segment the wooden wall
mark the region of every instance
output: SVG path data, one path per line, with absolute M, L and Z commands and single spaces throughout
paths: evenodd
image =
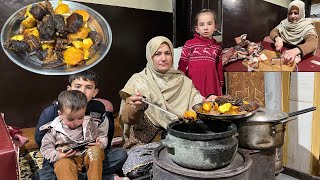
M 100 75 L 100 90 L 98 97 L 106 98 L 112 102 L 115 108 L 115 112 L 119 110 L 120 100 L 118 93 L 133 73 L 141 71 L 145 66 L 146 62 L 145 53 L 145 47 L 148 41 L 153 37 L 159 35 L 163 35 L 172 40 L 173 35 L 172 32 L 172 13 L 112 6 L 83 3 L 100 13 L 109 23 L 112 29 L 113 37 L 112 47 L 106 57 L 98 64 L 93 69 Z M 32 127 L 36 125 L 39 116 L 43 109 L 56 99 L 58 95 L 61 91 L 66 89 L 68 76 L 46 76 L 32 73 L 19 67 L 9 60 L 1 48 L 0 51 L 0 112 L 4 112 L 7 124 L 20 127 Z M 32 0 L 16 0 L 10 1 L 4 0 L 0 0 L 0 27 L 2 27 L 11 14 L 22 7 L 36 1 Z

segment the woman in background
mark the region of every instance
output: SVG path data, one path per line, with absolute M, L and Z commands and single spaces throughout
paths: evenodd
M 275 41 L 275 45 L 276 51 L 282 52 L 282 50 L 284 43 L 288 46 L 289 50 L 284 51 L 282 56 L 284 59 L 285 63 L 291 64 L 295 61 L 296 63 L 300 62 L 302 57 L 316 50 L 318 46 L 318 37 L 314 25 L 310 19 L 305 18 L 305 4 L 300 0 L 293 0 L 289 5 L 287 18 L 281 21 L 279 25 L 273 29 L 270 33 L 270 38 Z M 299 55 L 302 56 L 299 58 L 295 58 Z

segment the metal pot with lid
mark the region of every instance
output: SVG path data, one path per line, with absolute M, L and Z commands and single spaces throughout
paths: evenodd
M 238 132 L 239 134 L 238 138 L 239 142 L 239 147 L 249 149 L 262 149 L 275 148 L 279 147 L 283 145 L 284 139 L 285 123 L 297 119 L 295 116 L 316 110 L 316 107 L 313 107 L 294 112 L 288 114 L 288 113 L 262 108 L 256 111 L 254 115 L 248 118 L 241 120 L 237 123 Z

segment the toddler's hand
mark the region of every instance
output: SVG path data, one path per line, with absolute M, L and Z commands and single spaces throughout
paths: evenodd
M 96 146 L 102 149 L 103 149 L 103 145 L 97 138 L 96 142 L 92 143 L 90 143 L 85 147 L 88 148 L 91 146 Z
M 61 148 L 59 151 L 58 149 L 58 153 L 59 159 L 71 157 L 75 155 L 76 151 L 71 149 L 72 150 L 70 150 L 67 152 L 66 153 L 62 152 Z

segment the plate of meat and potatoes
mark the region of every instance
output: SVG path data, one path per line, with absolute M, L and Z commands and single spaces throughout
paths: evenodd
M 46 0 L 38 3 L 31 4 L 18 10 L 7 20 L 2 29 L 1 34 L 1 44 L 4 51 L 11 61 L 23 68 L 32 72 L 45 75 L 67 75 L 83 71 L 94 66 L 104 59 L 110 49 L 112 42 L 112 31 L 106 19 L 94 10 L 89 7 L 79 3 L 70 1 L 50 1 Z

